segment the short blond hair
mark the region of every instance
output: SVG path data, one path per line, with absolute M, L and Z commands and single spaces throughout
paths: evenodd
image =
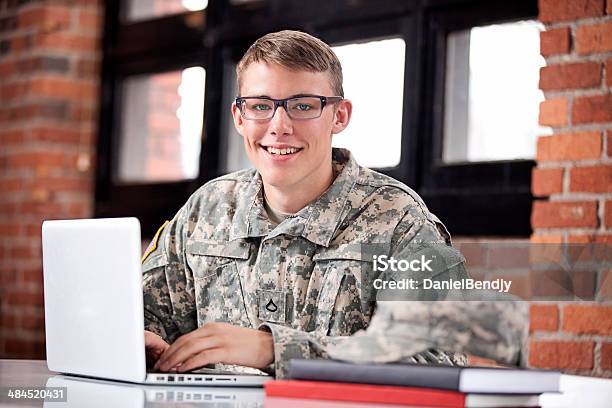
M 292 70 L 315 72 L 327 72 L 330 78 L 330 84 L 335 96 L 344 96 L 342 83 L 343 79 L 341 63 L 336 55 L 326 43 L 304 32 L 289 30 L 285 30 L 267 34 L 257 40 L 251 45 L 237 65 L 236 70 L 239 92 L 240 92 L 242 76 L 250 64 L 260 62 L 275 63 Z

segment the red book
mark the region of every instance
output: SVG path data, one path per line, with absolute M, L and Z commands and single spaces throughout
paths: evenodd
M 464 407 L 465 394 L 459 392 L 435 389 L 361 384 L 350 383 L 322 382 L 294 380 L 277 380 L 265 382 L 265 396 L 311 399 L 392 404 L 417 405 L 415 406 L 449 408 Z

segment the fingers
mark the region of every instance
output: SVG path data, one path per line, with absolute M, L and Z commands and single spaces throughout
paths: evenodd
M 163 346 L 167 346 L 168 344 L 158 335 L 152 332 L 146 330 L 144 331 L 145 347 L 158 348 L 163 348 Z
M 223 348 L 216 348 L 203 351 L 189 358 L 183 363 L 178 367 L 177 372 L 184 372 L 199 368 L 208 364 L 212 364 L 217 363 L 223 361 L 225 352 Z
M 161 337 L 154 333 L 145 330 L 144 336 L 145 340 L 145 348 L 147 352 L 156 358 L 158 358 L 169 346 Z
M 211 336 L 197 337 L 193 336 L 193 337 L 184 341 L 180 342 L 178 340 L 164 352 L 156 364 L 155 368 L 162 371 L 166 371 L 175 367 L 179 364 L 184 364 L 185 361 L 193 356 L 198 354 L 203 351 L 215 348 L 221 345 L 219 336 Z

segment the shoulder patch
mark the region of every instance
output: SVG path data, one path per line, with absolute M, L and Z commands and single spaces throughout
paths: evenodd
M 166 225 L 170 222 L 166 220 L 163 224 L 157 231 L 154 237 L 144 253 L 141 259 L 141 263 L 145 263 L 144 262 L 151 253 L 157 249 L 158 243 L 161 233 L 166 226 Z

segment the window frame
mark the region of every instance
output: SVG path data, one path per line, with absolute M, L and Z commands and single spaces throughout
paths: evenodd
M 161 182 L 139 182 L 135 183 L 119 182 L 116 175 L 118 169 L 121 128 L 122 90 L 125 79 L 133 75 L 143 75 L 167 72 L 197 65 L 207 69 L 207 86 L 209 81 L 210 51 L 207 47 L 202 47 L 202 31 L 205 27 L 206 13 L 202 11 L 189 12 L 126 24 L 120 23 L 122 3 L 117 0 L 107 1 L 107 14 L 103 44 L 104 54 L 102 72 L 102 100 L 100 113 L 96 179 L 95 206 L 94 215 L 100 217 L 136 216 L 140 219 L 143 237 L 151 237 L 159 225 L 183 204 L 186 197 L 198 187 L 202 174 L 192 180 Z M 196 27 L 190 27 L 184 24 L 185 19 L 198 20 L 204 24 Z M 206 162 L 203 167 L 200 162 L 200 173 L 207 171 L 207 167 L 215 164 Z M 201 137 L 205 140 L 206 123 Z M 174 37 L 163 36 L 168 32 L 172 32 Z
M 533 199 L 531 191 L 531 173 L 535 160 L 507 160 L 460 163 L 443 163 L 442 146 L 444 138 L 444 108 L 446 69 L 446 39 L 449 32 L 485 25 L 537 18 L 537 3 L 532 1 L 517 1 L 512 3 L 498 2 L 475 3 L 463 7 L 432 11 L 428 19 L 425 42 L 428 54 L 424 62 L 426 96 L 421 135 L 432 135 L 422 139 L 420 154 L 422 162 L 418 191 L 431 210 L 443 219 L 454 235 L 481 236 L 528 237 L 531 233 L 530 218 Z
M 122 0 L 111 0 L 107 3 L 103 49 L 102 90 L 99 129 L 95 207 L 95 217 L 136 216 L 141 220 L 143 237 L 151 237 L 160 224 L 174 215 L 192 193 L 206 182 L 224 173 L 227 143 L 222 132 L 227 113 L 223 94 L 228 64 L 236 63 L 252 42 L 267 32 L 290 28 L 306 31 L 333 45 L 389 38 L 403 38 L 406 44 L 404 74 L 401 162 L 397 167 L 375 169 L 407 184 L 421 195 L 431 210 L 445 222 L 454 235 L 528 235 L 532 197 L 530 191 L 532 161 L 482 162 L 451 168 L 440 163 L 442 130 L 440 114 L 444 96 L 445 31 L 524 17 L 537 16 L 537 0 L 518 0 L 509 5 L 505 1 L 461 0 L 387 0 L 359 3 L 349 0 L 312 0 L 305 9 L 303 3 L 284 0 L 263 0 L 235 5 L 228 0 L 210 1 L 207 9 L 129 23 L 120 22 Z M 111 172 L 117 163 L 121 105 L 121 84 L 128 75 L 163 72 L 198 64 L 206 69 L 206 90 L 199 175 L 197 179 L 162 183 L 116 183 Z M 506 189 L 497 188 L 500 180 Z M 505 206 L 498 205 L 503 197 Z

